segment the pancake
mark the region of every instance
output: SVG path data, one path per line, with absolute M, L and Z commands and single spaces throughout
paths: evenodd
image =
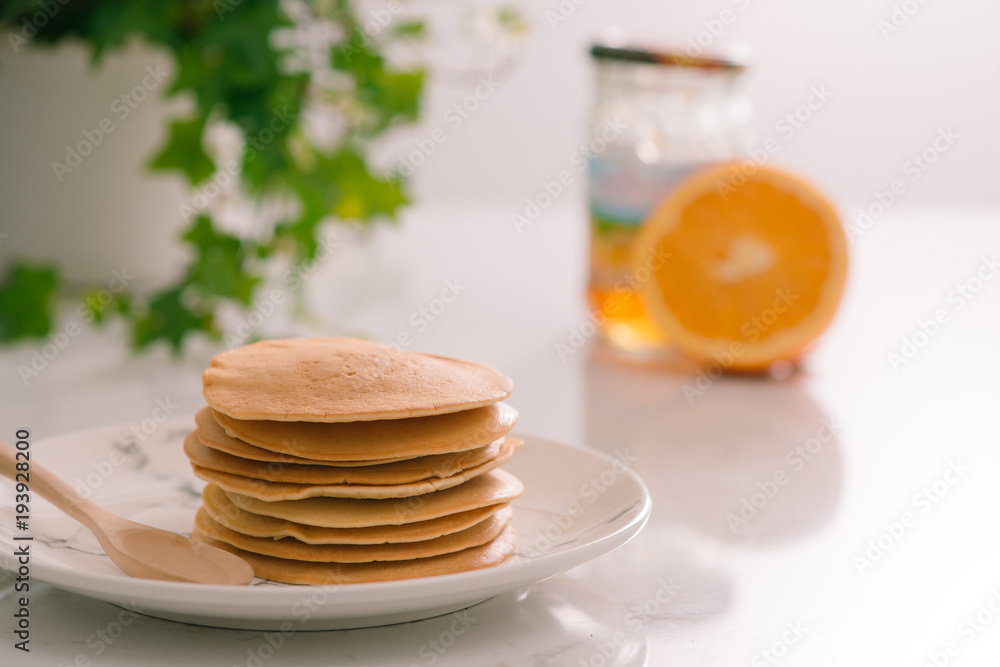
M 350 338 L 304 338 L 259 341 L 215 356 L 203 374 L 203 393 L 207 403 L 216 410 L 235 419 L 252 420 L 327 422 L 345 422 L 395 419 L 452 413 L 492 404 L 507 398 L 514 387 L 509 378 L 485 364 L 396 349 L 380 343 Z
M 327 460 L 306 458 L 265 449 L 248 443 L 228 434 L 224 428 L 215 420 L 211 409 L 206 406 L 196 413 L 195 418 L 200 441 L 207 447 L 228 453 L 241 458 L 267 462 L 292 463 L 303 465 L 329 465 L 333 463 L 340 467 L 377 465 L 420 457 L 416 455 L 402 455 L 385 459 L 372 459 L 360 461 L 349 461 L 345 460 L 332 462 Z
M 327 423 L 239 420 L 217 411 L 211 411 L 215 420 L 229 436 L 268 450 L 301 457 L 330 461 L 405 458 L 463 451 L 486 445 L 506 435 L 516 424 L 518 412 L 504 402 L 488 406 L 446 415 L 371 422 Z M 201 435 L 202 441 L 211 446 L 210 434 Z
M 269 502 L 227 491 L 226 495 L 234 505 L 250 513 L 283 519 L 304 525 L 334 528 L 353 528 L 375 526 L 398 525 L 428 520 L 514 500 L 523 493 L 523 486 L 518 478 L 498 468 L 455 487 L 405 499 L 311 498 L 307 499 Z
M 404 561 L 360 563 L 314 563 L 284 559 L 252 553 L 207 536 L 196 528 L 192 534 L 195 540 L 232 552 L 249 563 L 257 577 L 285 583 L 311 585 L 329 585 L 385 581 L 435 576 L 479 569 L 498 565 L 514 553 L 514 530 L 509 524 L 498 537 L 483 545 L 444 555 Z
M 218 485 L 225 490 L 269 502 L 307 499 L 312 498 L 386 499 L 409 498 L 455 487 L 497 468 L 504 463 L 523 445 L 523 441 L 515 438 L 505 438 L 500 445 L 500 451 L 493 459 L 445 478 L 430 478 L 403 484 L 348 484 L 342 483 L 320 484 L 302 484 L 271 482 L 203 467 L 192 459 L 191 465 L 195 475 L 202 480 Z
M 313 484 L 403 484 L 434 478 L 448 478 L 464 470 L 477 467 L 493 459 L 502 451 L 502 441 L 489 446 L 457 454 L 424 457 L 379 465 L 352 467 L 322 466 L 275 462 L 267 463 L 240 458 L 224 452 L 207 447 L 199 440 L 197 432 L 192 432 L 184 440 L 184 450 L 189 459 L 203 468 L 276 483 Z
M 202 534 L 246 551 L 286 559 L 311 562 L 364 563 L 376 561 L 399 561 L 430 557 L 458 551 L 487 543 L 498 536 L 511 519 L 511 510 L 507 508 L 464 530 L 433 539 L 406 543 L 372 545 L 308 544 L 290 537 L 275 539 L 247 536 L 227 528 L 213 519 L 203 506 L 195 516 L 195 526 Z
M 290 537 L 309 544 L 393 544 L 433 539 L 463 530 L 477 524 L 508 505 L 504 503 L 482 507 L 434 519 L 392 526 L 376 526 L 357 528 L 329 528 L 310 526 L 272 517 L 254 514 L 241 509 L 232 503 L 222 488 L 209 484 L 204 489 L 202 498 L 204 507 L 212 518 L 225 527 L 247 536 L 273 539 L 277 538 Z

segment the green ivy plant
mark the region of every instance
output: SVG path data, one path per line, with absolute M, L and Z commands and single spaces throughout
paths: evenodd
M 207 210 L 191 211 L 181 239 L 194 250 L 191 263 L 176 282 L 151 295 L 115 294 L 113 304 L 97 303 L 95 288 L 83 300 L 93 322 L 123 317 L 131 328 L 133 348 L 140 349 L 165 340 L 177 354 L 190 334 L 221 335 L 215 312 L 226 301 L 248 308 L 262 282 L 266 263 L 281 256 L 297 261 L 312 259 L 318 252 L 321 224 L 328 220 L 348 220 L 366 224 L 380 218 L 395 219 L 399 208 L 410 201 L 401 175 L 376 171 L 365 154 L 372 141 L 393 127 L 417 121 L 426 74 L 421 68 L 396 69 L 385 58 L 385 49 L 395 41 L 419 39 L 426 33 L 424 23 L 396 17 L 376 31 L 348 0 L 299 2 L 306 12 L 339 28 L 341 39 L 325 47 L 330 66 L 346 84 L 322 91 L 325 101 L 344 111 L 345 130 L 335 146 L 321 150 L 309 143 L 299 120 L 318 84 L 310 71 L 293 70 L 283 64 L 290 52 L 275 46 L 274 32 L 297 28 L 278 0 L 182 0 L 78 0 L 44 3 L 33 0 L 11 0 L 0 3 L 0 20 L 14 37 L 52 45 L 74 37 L 88 44 L 96 66 L 105 54 L 136 38 L 167 50 L 176 62 L 176 74 L 166 96 L 186 95 L 195 101 L 193 113 L 171 120 L 167 141 L 149 161 L 150 170 L 180 172 L 194 188 L 222 172 L 203 146 L 207 127 L 222 121 L 238 128 L 245 141 L 236 176 L 242 189 L 253 201 L 276 195 L 297 202 L 295 215 L 278 221 L 262 238 L 247 241 L 222 230 Z M 14 261 L 0 288 L 0 342 L 45 336 L 52 331 L 60 286 L 58 268 Z

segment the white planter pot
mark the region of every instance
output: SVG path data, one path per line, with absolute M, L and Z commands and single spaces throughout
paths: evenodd
M 31 44 L 15 52 L 6 45 L 0 51 L 0 150 L 4 164 L 0 184 L 0 249 L 0 271 L 4 272 L 13 257 L 55 262 L 68 282 L 101 285 L 123 268 L 136 279 L 129 288 L 149 288 L 173 278 L 187 256 L 176 236 L 184 225 L 179 206 L 192 198 L 186 183 L 178 174 L 149 173 L 145 165 L 165 139 L 169 118 L 184 107 L 163 102 L 163 95 L 176 73 L 168 54 L 138 43 L 105 57 L 97 68 L 91 66 L 89 50 L 79 43 L 67 43 L 54 48 Z

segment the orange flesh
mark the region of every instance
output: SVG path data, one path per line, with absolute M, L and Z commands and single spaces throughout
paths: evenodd
M 790 194 L 776 190 L 772 184 L 749 181 L 724 200 L 714 192 L 706 192 L 687 207 L 674 230 L 663 237 L 659 248 L 673 254 L 656 276 L 667 306 L 691 332 L 707 337 L 740 340 L 747 338 L 745 330 L 760 331 L 762 340 L 782 329 L 795 327 L 816 308 L 820 293 L 813 287 L 825 283 L 831 261 L 826 227 L 816 211 L 805 206 Z M 772 249 L 775 270 L 764 270 L 727 283 L 717 275 L 731 253 L 734 236 L 747 237 Z M 788 296 L 795 306 L 778 315 L 772 324 L 753 324 L 751 317 L 773 319 L 767 310 L 787 305 L 778 295 Z

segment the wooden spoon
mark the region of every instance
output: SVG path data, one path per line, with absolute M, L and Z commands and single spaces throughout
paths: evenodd
M 168 531 L 140 524 L 111 513 L 90 501 L 57 476 L 34 461 L 30 461 L 30 473 L 20 472 L 21 478 L 17 477 L 17 451 L 0 440 L 0 473 L 16 481 L 28 481 L 31 491 L 47 499 L 59 509 L 83 525 L 95 535 L 105 553 L 126 574 L 133 577 L 183 582 L 229 585 L 248 585 L 253 579 L 253 569 L 241 558 L 223 550 Z

